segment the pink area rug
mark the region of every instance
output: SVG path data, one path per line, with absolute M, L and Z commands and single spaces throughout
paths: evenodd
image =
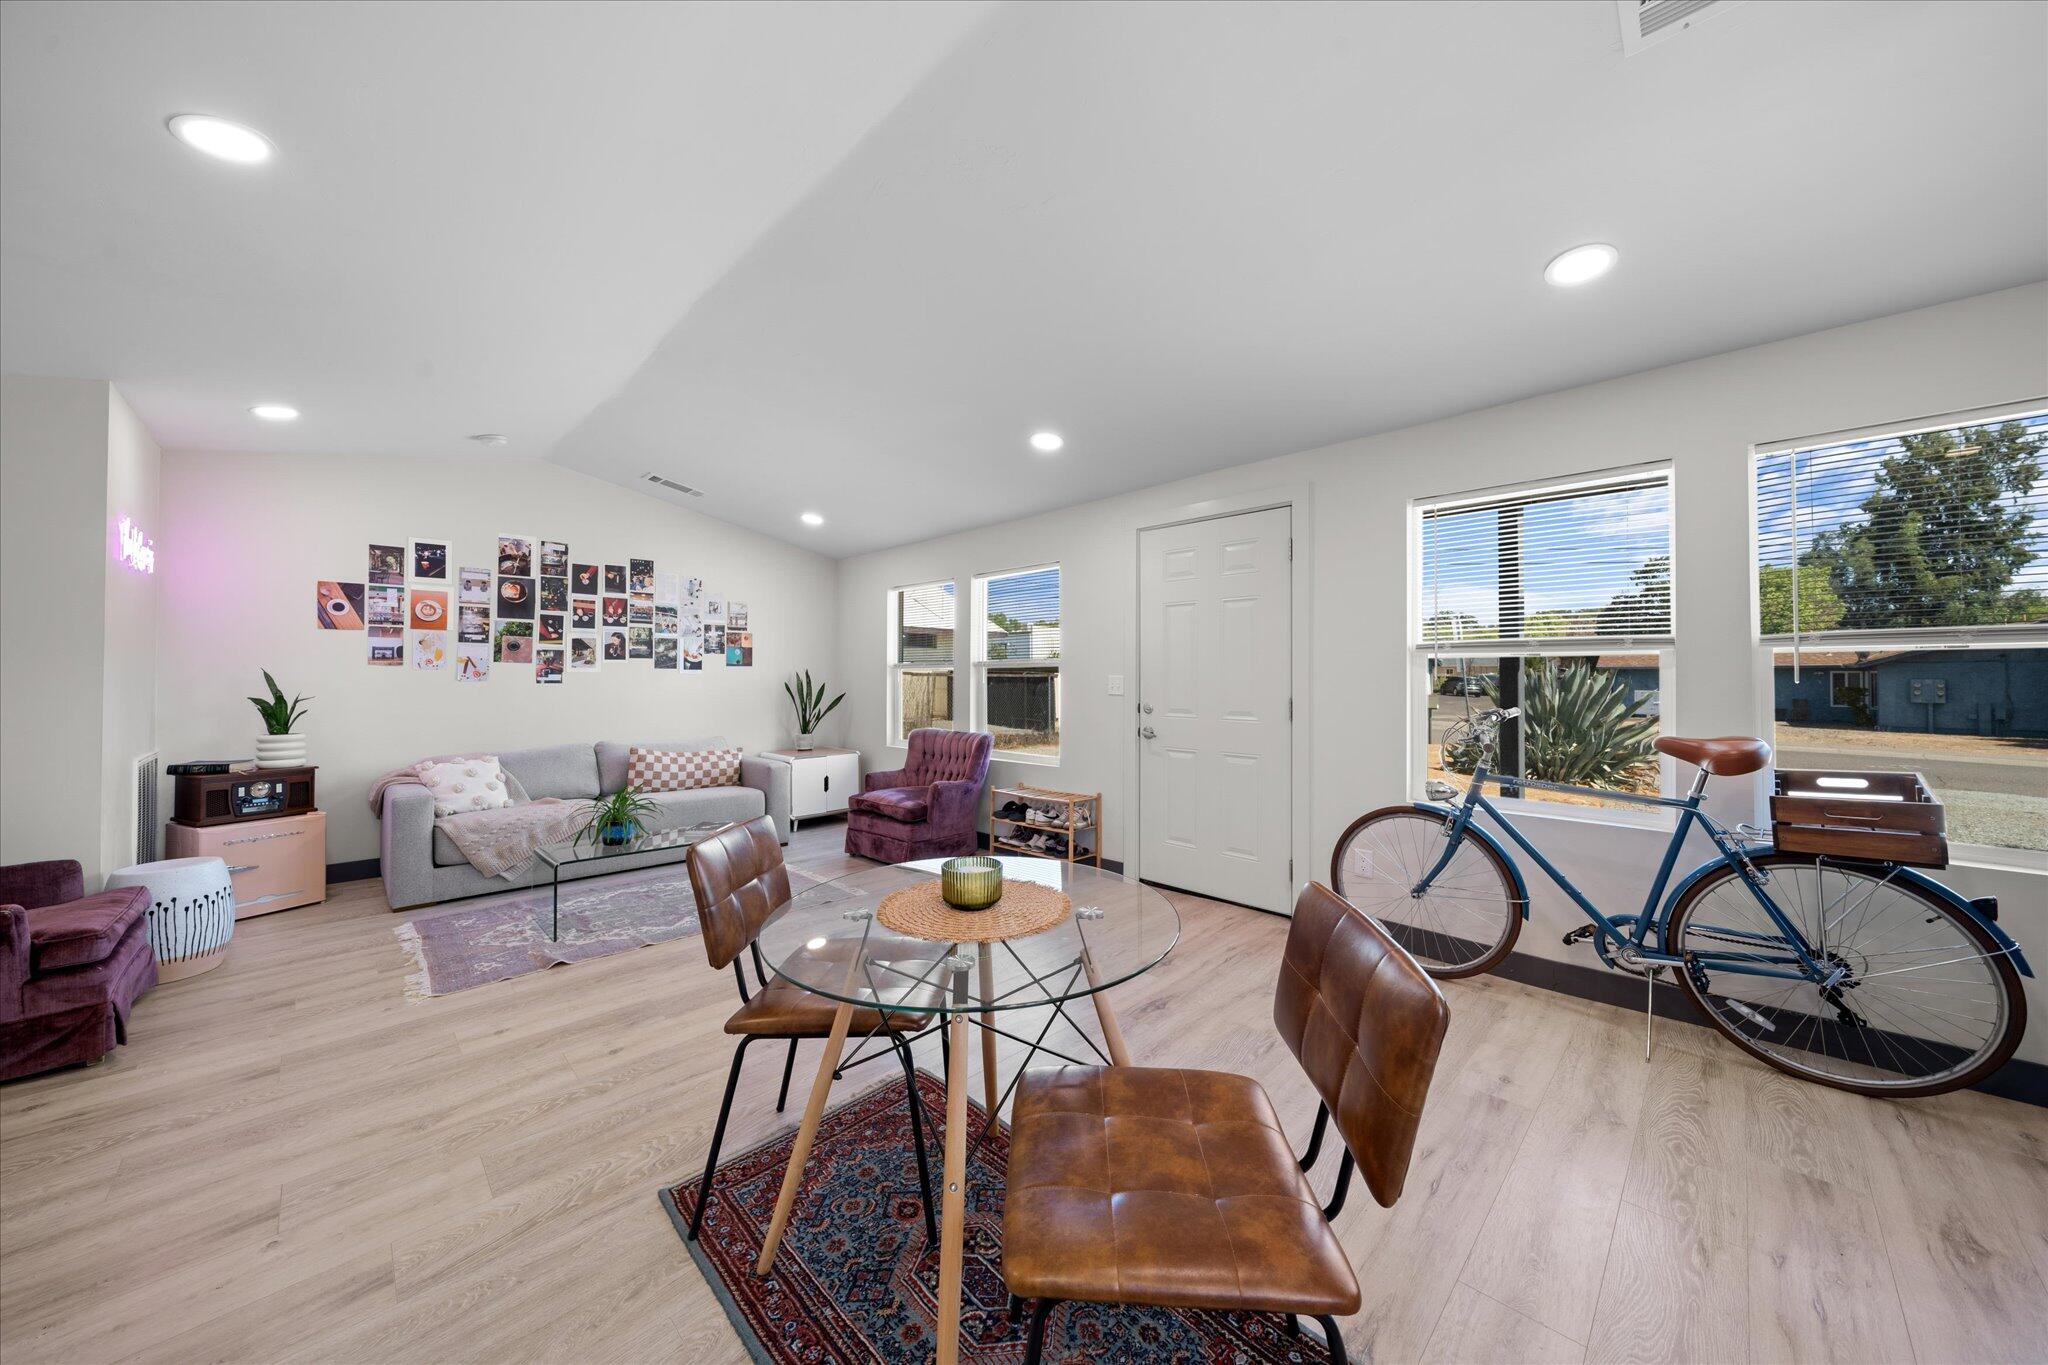
M 550 968 L 699 934 L 699 922 L 686 868 L 676 865 L 581 880 L 562 886 L 560 941 L 548 939 L 551 887 L 544 885 L 425 909 L 394 928 L 414 966 L 405 983 L 409 998 L 441 996 Z M 813 885 L 821 880 L 790 868 L 793 889 Z

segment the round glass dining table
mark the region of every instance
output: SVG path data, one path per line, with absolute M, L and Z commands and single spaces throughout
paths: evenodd
M 1063 1017 L 1098 1061 L 1127 1066 L 1129 1058 L 1106 992 L 1161 963 L 1179 938 L 1179 916 L 1163 895 L 1135 880 L 1084 865 L 1046 859 L 1001 857 L 1005 888 L 1030 883 L 1065 895 L 1072 909 L 1049 927 L 1000 939 L 971 913 L 952 917 L 962 938 L 926 937 L 890 929 L 879 918 L 885 897 L 938 879 L 942 859 L 872 867 L 798 891 L 762 928 L 757 945 L 773 973 L 786 981 L 839 1003 L 755 1273 L 768 1274 L 788 1221 L 856 1010 L 877 1011 L 902 1034 L 936 1026 L 945 1030 L 947 1085 L 937 1336 L 939 1365 L 954 1365 L 958 1351 L 968 1114 L 968 1027 L 980 1028 L 983 1098 L 991 1125 L 1007 1092 L 998 1086 L 997 1042 L 1005 1037 L 1028 1048 L 1023 1067 L 1042 1051 L 1068 1061 L 1090 1061 L 1045 1044 L 1054 1023 Z M 1100 1046 L 1065 1012 L 1068 1002 L 1090 1001 L 1103 1038 Z M 1042 1023 L 1018 1012 L 1047 1010 Z

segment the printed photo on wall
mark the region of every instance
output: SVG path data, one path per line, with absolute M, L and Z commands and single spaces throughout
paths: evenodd
M 498 578 L 497 601 L 497 612 L 502 617 L 517 620 L 531 620 L 535 610 L 535 580 L 529 577 L 506 577 Z
M 628 645 L 625 629 L 620 628 L 602 630 L 603 658 L 609 662 L 622 662 L 628 658 Z
M 488 679 L 492 661 L 492 648 L 486 643 L 458 643 L 456 651 L 456 677 L 463 682 L 483 682 Z
M 566 577 L 570 570 L 569 548 L 566 543 L 543 540 L 539 544 L 539 574 L 543 576 Z
M 654 617 L 654 605 L 651 596 L 635 595 L 629 598 L 630 609 L 629 625 L 652 625 Z
M 597 599 L 579 596 L 571 598 L 571 628 L 575 630 L 594 630 L 597 626 Z
M 722 624 L 711 624 L 707 622 L 703 627 L 703 648 L 707 659 L 719 660 L 723 658 L 726 645 L 726 627 Z
M 568 580 L 564 577 L 543 577 L 538 580 L 538 610 L 545 612 L 566 612 L 568 608 Z
M 403 630 L 397 627 L 373 626 L 368 629 L 368 662 L 374 666 L 396 667 L 402 665 L 404 654 Z
M 655 635 L 653 645 L 653 663 L 656 670 L 677 670 L 679 655 L 677 637 L 670 635 Z
M 536 637 L 541 644 L 562 644 L 565 639 L 565 618 L 561 613 L 543 612 L 536 617 L 538 626 Z
M 596 671 L 600 665 L 600 642 L 594 634 L 577 634 L 570 637 L 568 655 L 568 666 L 573 671 Z
M 653 651 L 651 626 L 630 626 L 627 631 L 628 647 L 628 658 L 633 659 L 651 659 Z
M 488 606 L 464 605 L 459 608 L 458 641 L 464 643 L 488 644 L 491 637 L 491 612 Z
M 750 624 L 747 604 L 734 601 L 728 604 L 727 619 L 728 630 L 750 630 Z
M 415 631 L 411 634 L 410 644 L 414 669 L 424 671 L 444 671 L 447 659 L 446 647 L 447 632 L 439 630 L 427 631 Z
M 728 629 L 726 636 L 726 652 L 725 659 L 728 667 L 751 667 L 753 662 L 753 637 L 751 631 L 739 631 Z
M 680 623 L 679 608 L 674 604 L 661 602 L 657 599 L 653 608 L 653 624 L 657 634 L 678 634 Z
M 492 586 L 492 572 L 487 568 L 464 566 L 459 571 L 459 593 L 458 600 L 460 604 L 488 606 L 491 600 Z
M 627 623 L 627 599 L 623 596 L 607 596 L 602 599 L 602 609 L 603 613 L 602 624 L 606 627 L 624 627 Z
M 704 595 L 704 581 L 700 578 L 693 577 L 687 579 L 684 586 L 684 594 L 687 601 L 694 603 L 700 602 Z
M 416 588 L 410 593 L 410 627 L 417 631 L 442 631 L 447 628 L 449 607 L 447 591 Z
M 371 627 L 386 627 L 401 628 L 406 624 L 405 609 L 405 591 L 404 587 L 372 584 L 366 588 L 366 603 L 365 618 Z
M 578 594 L 596 595 L 602 590 L 603 578 L 603 567 L 598 564 L 575 563 L 572 567 L 571 577 L 573 591 Z
M 653 596 L 657 607 L 664 605 L 680 606 L 680 580 L 676 574 L 664 571 L 655 573 L 654 580 Z
M 540 684 L 561 684 L 565 669 L 564 650 L 560 648 L 541 648 L 536 651 L 536 682 Z
M 330 580 L 321 580 L 316 585 L 316 609 L 319 628 L 329 630 L 360 630 L 364 628 L 365 584 Z
M 682 661 L 681 665 L 682 671 L 702 671 L 704 664 L 704 658 L 701 648 L 692 648 L 686 645 L 681 651 Z
M 495 643 L 496 647 L 495 658 L 498 663 L 531 663 L 533 659 L 533 624 L 529 621 L 502 621 L 497 625 Z
M 410 578 L 444 583 L 448 576 L 448 542 L 441 539 L 415 539 L 410 542 L 408 561 Z
M 705 598 L 702 614 L 703 620 L 707 626 L 715 625 L 721 627 L 727 625 L 727 605 L 724 597 L 715 595 Z
M 368 549 L 368 570 L 367 579 L 370 584 L 395 585 L 405 582 L 406 552 L 404 546 L 369 544 Z
M 501 534 L 498 538 L 498 564 L 497 571 L 501 576 L 514 577 L 529 577 L 533 575 L 532 539 L 526 537 Z
M 608 594 L 624 595 L 627 591 L 627 577 L 625 565 L 607 564 L 604 567 L 604 592 Z
M 654 561 L 650 559 L 633 558 L 629 560 L 630 580 L 629 590 L 633 593 L 652 595 L 655 575 Z

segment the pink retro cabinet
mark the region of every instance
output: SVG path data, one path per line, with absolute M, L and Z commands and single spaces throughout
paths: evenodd
M 229 865 L 238 920 L 322 901 L 325 897 L 325 813 L 317 810 L 303 814 L 197 827 L 172 821 L 166 823 L 166 857 L 219 856 Z

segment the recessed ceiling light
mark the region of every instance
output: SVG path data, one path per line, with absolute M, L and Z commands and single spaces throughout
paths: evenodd
M 509 438 L 505 435 L 498 433 L 480 433 L 471 435 L 467 439 L 483 445 L 496 447 L 508 444 Z
M 239 164 L 254 164 L 266 161 L 273 155 L 273 146 L 263 135 L 248 127 L 215 117 L 197 114 L 178 114 L 166 122 L 170 132 L 181 141 L 198 151 L 221 160 Z
M 1544 271 L 1544 279 L 1553 286 L 1570 287 L 1586 283 L 1605 275 L 1618 261 L 1618 249 L 1606 243 L 1593 243 L 1575 247 L 1562 253 L 1550 261 Z
M 819 513 L 807 511 L 801 514 L 800 519 L 805 525 L 815 527 L 823 525 L 825 520 Z
M 298 419 L 300 414 L 297 409 L 288 405 L 275 403 L 264 403 L 253 406 L 249 409 L 251 414 L 261 420 L 272 422 L 290 422 Z
M 1030 437 L 1030 445 L 1038 452 L 1047 454 L 1054 453 L 1063 448 L 1064 440 L 1059 434 L 1048 431 L 1040 431 Z

